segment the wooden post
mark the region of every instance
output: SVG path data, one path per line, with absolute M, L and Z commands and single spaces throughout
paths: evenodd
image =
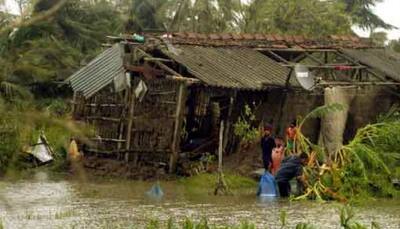
M 73 98 L 72 111 L 72 115 L 75 116 L 75 114 L 77 103 L 77 96 L 75 90 L 73 93 Z
M 125 106 L 124 106 L 122 110 L 121 115 L 119 131 L 118 140 L 123 140 L 123 135 L 126 113 L 127 110 Z M 129 93 L 130 89 L 126 89 L 128 90 L 125 90 L 124 100 L 125 104 L 129 104 L 130 107 L 129 100 Z M 122 141 L 119 141 L 117 144 L 118 151 L 120 151 L 122 147 Z M 119 154 L 119 157 L 121 157 L 121 153 L 117 153 Z
M 231 97 L 230 96 L 230 101 L 229 105 L 228 112 L 226 120 L 226 127 L 224 133 L 223 149 L 226 150 L 229 140 L 229 134 L 231 130 L 231 118 L 235 101 L 236 99 L 237 92 L 235 91 Z
M 214 191 L 214 195 L 218 195 L 219 193 L 224 194 L 229 194 L 230 192 L 224 178 L 223 171 L 223 166 L 222 162 L 223 158 L 223 149 L 224 123 L 225 122 L 221 121 L 219 134 L 219 138 L 218 157 L 218 179 L 215 190 Z
M 224 123 L 225 122 L 221 121 L 219 135 L 219 139 L 218 156 L 218 169 L 219 173 L 222 173 L 222 165 L 223 149 L 223 139 L 224 127 Z
M 132 87 L 130 93 L 129 107 L 128 118 L 127 132 L 126 139 L 126 148 L 125 148 L 127 152 L 125 154 L 125 161 L 128 162 L 129 160 L 129 154 L 131 143 L 131 138 L 133 122 L 134 109 L 135 103 L 135 98 L 134 87 Z
M 186 85 L 183 82 L 179 84 L 179 88 L 177 102 L 175 117 L 174 131 L 173 135 L 172 144 L 172 152 L 170 158 L 169 169 L 169 173 L 174 173 L 176 169 L 176 165 L 178 160 L 179 155 L 178 154 L 179 149 L 181 121 L 182 117 L 183 104 L 184 90 Z

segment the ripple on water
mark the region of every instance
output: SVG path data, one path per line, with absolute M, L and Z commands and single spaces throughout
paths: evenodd
M 174 183 L 162 184 L 166 195 L 162 201 L 155 201 L 146 198 L 145 193 L 152 184 L 129 182 L 79 183 L 72 181 L 51 181 L 45 175 L 41 174 L 31 181 L 9 182 L 0 182 L 0 217 L 7 228 L 69 228 L 76 227 L 93 228 L 106 227 L 110 228 L 143 225 L 151 219 L 166 221 L 171 217 L 177 221 L 182 221 L 187 217 L 198 220 L 206 217 L 211 223 L 234 224 L 244 221 L 255 223 L 260 227 L 279 228 L 279 220 L 281 210 L 287 211 L 288 223 L 293 224 L 303 222 L 309 222 L 315 224 L 321 228 L 336 228 L 339 220 L 338 205 L 334 204 L 322 204 L 310 202 L 260 201 L 251 196 L 228 197 L 200 196 L 195 198 L 187 194 Z M 358 219 L 363 223 L 374 221 L 379 222 L 383 228 L 400 229 L 400 206 L 389 202 L 385 206 L 376 206 L 357 209 Z

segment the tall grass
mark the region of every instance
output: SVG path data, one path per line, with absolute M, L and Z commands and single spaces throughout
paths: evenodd
M 44 108 L 39 108 L 34 101 L 17 99 L 12 101 L 7 101 L 0 99 L 0 173 L 5 173 L 14 170 L 18 170 L 25 166 L 21 159 L 28 157 L 26 151 L 28 147 L 36 142 L 40 132 L 44 132 L 55 153 L 54 157 L 56 162 L 62 164 L 65 157 L 65 153 L 71 136 L 85 136 L 87 132 L 85 128 L 76 125 L 71 119 L 68 113 L 62 115 L 54 113 L 50 109 Z

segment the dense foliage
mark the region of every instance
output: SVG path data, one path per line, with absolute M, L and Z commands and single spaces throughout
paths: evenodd
M 366 29 L 385 28 L 390 27 L 372 12 L 371 7 L 380 1 L 374 0 L 365 1 L 351 0 L 330 1 L 310 0 L 253 0 L 249 1 L 231 0 L 105 0 L 24 0 L 16 2 L 20 9 L 21 15 L 17 16 L 4 12 L 0 12 L 0 63 L 2 67 L 0 73 L 0 80 L 14 83 L 28 87 L 44 84 L 51 82 L 64 80 L 73 72 L 99 52 L 107 35 L 113 35 L 125 32 L 156 31 L 189 31 L 209 33 L 214 32 L 257 32 L 319 36 L 331 34 L 350 34 L 352 25 L 358 25 Z M 384 44 L 385 40 L 374 35 L 379 44 Z M 395 51 L 397 46 L 394 41 L 391 46 Z M 35 94 L 43 95 L 43 90 Z
M 333 199 L 341 201 L 346 201 L 353 198 L 360 199 L 371 197 L 399 197 L 400 191 L 395 188 L 391 181 L 400 178 L 399 167 L 400 169 L 400 150 L 398 146 L 400 139 L 397 134 L 400 129 L 400 116 L 397 109 L 394 109 L 385 116 L 381 117 L 376 124 L 370 124 L 363 128 L 359 129 L 353 140 L 336 152 L 328 156 L 324 148 L 313 144 L 301 134 L 301 127 L 300 125 L 298 151 L 305 152 L 310 155 L 310 160 L 305 170 L 306 187 L 305 194 L 295 199 L 310 198 L 320 200 L 326 200 Z M 319 114 L 315 116 L 311 115 L 308 117 L 316 117 L 322 115 L 326 112 L 335 112 L 341 106 L 334 103 L 334 105 L 318 108 L 312 114 Z
M 390 27 L 372 12 L 371 8 L 379 0 L 342 0 L 332 1 L 310 0 L 251 0 L 246 2 L 237 0 L 65 0 L 14 0 L 19 8 L 20 15 L 13 15 L 6 11 L 0 11 L 0 132 L 1 136 L 0 149 L 0 161 L 2 169 L 15 152 L 19 152 L 24 144 L 33 143 L 31 139 L 35 132 L 50 125 L 42 122 L 49 119 L 49 107 L 66 107 L 64 98 L 68 98 L 68 94 L 59 84 L 96 55 L 101 49 L 107 35 L 114 35 L 126 32 L 159 31 L 189 31 L 209 33 L 216 32 L 238 32 L 294 34 L 313 36 L 323 36 L 329 34 L 345 34 L 352 33 L 351 29 L 354 24 L 370 29 Z M 257 136 L 257 130 L 253 128 L 243 119 L 236 128 L 238 133 L 252 139 Z M 50 118 L 62 114 L 62 118 L 68 120 L 68 112 L 58 111 L 50 114 Z M 390 46 L 394 50 L 399 50 L 397 41 L 393 41 Z M 382 44 L 386 41 L 375 35 L 375 40 Z M 37 119 L 25 116 L 32 113 Z M 4 0 L 0 4 L 0 8 L 4 4 Z M 62 100 L 49 101 L 57 98 Z

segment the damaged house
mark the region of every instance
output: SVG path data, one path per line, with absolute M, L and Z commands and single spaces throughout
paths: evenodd
M 181 158 L 195 157 L 218 145 L 218 134 L 220 122 L 225 122 L 223 147 L 226 153 L 231 153 L 237 148 L 238 140 L 233 133 L 233 125 L 242 114 L 244 107 L 248 105 L 253 108 L 256 116 L 255 126 L 268 122 L 273 124 L 275 134 L 282 134 L 292 120 L 303 117 L 318 106 L 334 102 L 344 102 L 349 110 L 328 116 L 325 120 L 311 120 L 304 128 L 304 133 L 314 141 L 323 141 L 330 151 L 353 136 L 356 129 L 375 120 L 376 116 L 388 110 L 397 99 L 396 91 L 400 81 L 400 58 L 383 49 L 377 48 L 367 42 L 351 36 L 334 36 L 324 39 L 310 39 L 300 36 L 287 36 L 256 34 L 216 34 L 174 33 L 163 35 L 145 35 L 145 43 L 136 41 L 133 36 L 110 37 L 113 44 L 96 58 L 68 79 L 74 93 L 74 119 L 93 125 L 97 134 L 93 138 L 93 144 L 85 146 L 84 152 L 99 155 L 106 155 L 122 159 L 139 166 L 163 163 L 173 173 Z M 296 67 L 300 64 L 313 75 L 314 84 L 308 89 L 299 82 Z

